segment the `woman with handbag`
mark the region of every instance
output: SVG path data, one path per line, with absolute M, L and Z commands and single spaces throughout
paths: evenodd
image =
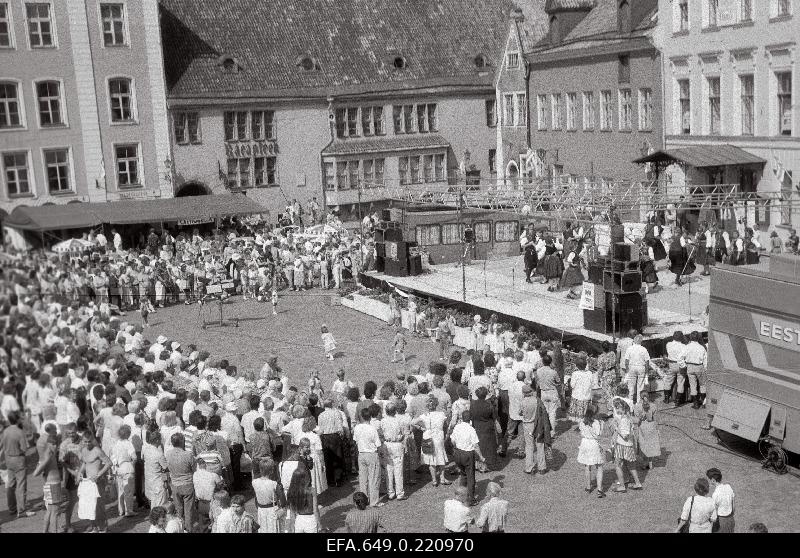
M 717 518 L 716 507 L 713 499 L 707 496 L 709 492 L 709 484 L 707 478 L 698 478 L 694 486 L 695 494 L 685 501 L 682 512 L 675 531 L 677 533 L 712 533 L 712 527 Z
M 444 434 L 448 417 L 442 412 L 436 410 L 438 406 L 438 399 L 430 394 L 427 401 L 427 412 L 419 417 L 411 424 L 422 431 L 422 441 L 421 445 L 422 457 L 422 464 L 429 467 L 434 486 L 452 484 L 444 477 L 444 467 L 447 462 L 444 442 L 445 438 Z
M 258 460 L 253 466 L 258 468 L 260 476 L 252 481 L 252 485 L 255 495 L 255 501 L 257 508 L 257 518 L 260 533 L 281 533 L 285 531 L 284 523 L 286 515 L 286 499 L 282 483 L 276 472 L 275 462 L 269 457 Z

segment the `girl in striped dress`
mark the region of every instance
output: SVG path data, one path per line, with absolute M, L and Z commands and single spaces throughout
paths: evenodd
M 624 469 L 628 470 L 634 481 L 633 490 L 639 490 L 643 488 L 639 479 L 638 472 L 635 466 L 637 459 L 634 428 L 631 415 L 631 409 L 627 403 L 618 397 L 614 400 L 615 424 L 615 431 L 613 452 L 617 478 L 617 486 L 614 492 L 626 492 Z

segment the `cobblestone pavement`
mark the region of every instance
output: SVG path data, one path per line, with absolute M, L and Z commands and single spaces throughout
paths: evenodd
M 516 458 L 500 459 L 496 471 L 477 475 L 477 497 L 484 498 L 487 483 L 493 479 L 503 486 L 503 496 L 510 501 L 509 532 L 668 532 L 674 528 L 684 500 L 692 493 L 693 481 L 711 466 L 719 467 L 735 491 L 737 531 L 743 531 L 754 521 L 764 522 L 771 532 L 800 532 L 800 480 L 791 474 L 781 476 L 762 470 L 748 444 L 739 444 L 742 454 L 729 454 L 712 433 L 699 428 L 705 421 L 704 413 L 687 408 L 661 409 L 658 415 L 663 453 L 652 471 L 640 472 L 645 489 L 600 499 L 583 491 L 583 469 L 575 460 L 580 439 L 573 423 L 559 419 L 550 472 L 544 475 L 524 475 L 522 460 Z M 317 368 L 327 389 L 333 381 L 336 368 L 344 366 L 348 378 L 358 385 L 371 378 L 379 383 L 393 376 L 401 365 L 388 363 L 392 329 L 377 320 L 332 303 L 331 291 L 316 290 L 303 293 L 285 293 L 280 299 L 278 316 L 272 317 L 270 305 L 237 299 L 225 307 L 225 318 L 239 317 L 240 327 L 212 327 L 201 331 L 198 305 L 161 309 L 151 317 L 151 327 L 146 333 L 151 339 L 162 333 L 185 344 L 194 343 L 212 353 L 212 359 L 227 358 L 240 369 L 261 367 L 269 352 L 275 352 L 293 384 L 303 387 L 310 371 Z M 453 492 L 450 486 L 433 487 L 426 473 L 417 485 L 410 488 L 408 501 L 392 502 L 382 508 L 384 523 L 397 532 L 442 532 L 442 501 Z M 322 496 L 324 526 L 342 532 L 344 515 L 351 505 L 351 496 L 357 481 L 348 486 L 331 489 Z M 31 518 L 10 521 L 4 489 L 0 495 L 0 531 L 5 532 L 40 532 L 43 512 Z M 111 532 L 142 532 L 147 530 L 146 511 L 131 519 L 116 519 L 116 510 L 109 506 Z M 411 339 L 408 347 L 409 363 L 426 362 L 438 356 L 438 347 L 427 340 Z M 319 332 L 325 322 L 337 340 L 339 353 L 333 363 L 325 359 Z M 41 508 L 42 480 L 29 478 L 29 497 Z M 605 487 L 614 481 L 614 471 L 606 471 Z M 251 493 L 247 493 L 249 510 L 255 512 Z M 29 455 L 29 471 L 35 466 L 35 456 Z M 216 307 L 205 307 L 204 311 L 218 315 Z M 84 522 L 76 524 L 79 530 L 85 527 Z

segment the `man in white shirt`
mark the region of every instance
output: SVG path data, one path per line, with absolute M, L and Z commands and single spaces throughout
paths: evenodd
M 633 338 L 639 333 L 635 330 L 630 330 L 626 335 L 620 338 L 617 344 L 617 361 L 620 372 L 623 376 L 626 370 L 624 357 L 628 348 L 633 345 Z
M 161 352 L 165 350 L 168 340 L 164 335 L 159 335 L 155 343 L 149 347 L 149 352 L 156 356 L 160 356 Z
M 687 372 L 690 388 L 690 400 L 693 399 L 693 408 L 697 409 L 703 404 L 706 392 L 705 372 L 706 350 L 700 343 L 701 337 L 699 332 L 695 331 L 690 334 L 690 341 L 686 348 L 686 353 L 685 357 L 687 368 Z
M 717 513 L 717 520 L 714 525 L 713 532 L 728 533 L 734 533 L 735 521 L 734 516 L 735 506 L 734 502 L 735 498 L 734 492 L 729 484 L 722 483 L 722 475 L 720 470 L 716 468 L 710 468 L 706 473 L 712 493 L 711 498 L 713 499 Z
M 475 519 L 469 507 L 465 503 L 467 496 L 467 488 L 458 484 L 455 489 L 455 497 L 451 499 L 446 500 L 444 506 L 444 527 L 448 532 L 461 533 L 466 533 L 469 531 L 468 526 L 474 523 Z
M 635 403 L 638 399 L 639 393 L 645 389 L 647 378 L 647 374 L 650 358 L 649 352 L 642 345 L 643 339 L 641 335 L 636 335 L 633 340 L 633 344 L 626 350 L 623 360 L 625 364 L 625 381 L 628 386 L 630 396 Z
M 245 443 L 250 443 L 250 436 L 255 432 L 254 421 L 263 415 L 258 410 L 260 403 L 260 398 L 256 395 L 252 395 L 249 400 L 250 410 L 242 416 L 241 425 L 243 430 Z
M 677 380 L 677 394 L 675 400 L 677 405 L 678 399 L 684 392 L 686 360 L 685 362 L 686 347 L 682 331 L 676 331 L 673 335 L 673 339 L 666 343 L 666 350 L 668 365 L 663 384 L 664 392 L 664 403 L 669 403 Z
M 370 424 L 371 416 L 368 408 L 363 408 L 360 413 L 360 423 L 353 429 L 353 439 L 358 448 L 359 486 L 359 491 L 369 495 L 370 506 L 380 507 L 385 504 L 380 501 L 379 490 L 381 479 L 380 463 L 378 449 L 382 444 L 377 429 Z
M 112 233 L 113 244 L 116 251 L 122 251 L 122 240 L 121 235 L 115 230 L 117 229 L 112 229 L 111 233 Z
M 476 455 L 481 462 L 485 462 L 485 458 L 481 453 L 477 433 L 470 423 L 471 419 L 470 412 L 466 410 L 462 412 L 461 421 L 454 428 L 450 436 L 454 449 L 454 461 L 458 468 L 461 476 L 466 478 L 467 496 L 467 501 L 472 505 L 476 505 L 475 496 L 475 461 Z
M 497 384 L 498 394 L 498 420 L 500 424 L 501 431 L 500 436 L 502 441 L 506 439 L 509 416 L 509 389 L 516 380 L 517 375 L 513 367 L 514 361 L 504 358 L 498 376 Z M 501 442 L 501 447 L 500 456 L 505 456 L 505 451 Z M 506 355 L 510 355 L 511 349 L 506 349 Z M 520 356 L 519 360 L 521 360 L 521 352 L 517 354 Z
M 522 401 L 524 397 L 523 388 L 526 384 L 526 374 L 523 370 L 518 370 L 515 380 L 509 388 L 509 422 L 507 430 L 507 436 L 502 439 L 501 446 L 503 453 L 507 451 L 509 442 L 517 437 L 520 428 L 522 424 Z

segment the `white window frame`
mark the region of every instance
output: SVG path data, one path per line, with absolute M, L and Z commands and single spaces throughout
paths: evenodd
M 108 76 L 105 83 L 106 89 L 107 105 L 109 121 L 110 125 L 115 126 L 126 126 L 139 124 L 139 118 L 135 79 L 131 76 L 120 74 Z M 112 96 L 110 88 L 111 81 L 125 79 L 129 81 L 130 85 L 131 108 L 132 118 L 129 120 L 113 121 Z
M 516 126 L 516 119 L 517 115 L 516 106 L 516 94 L 513 92 L 505 92 L 503 95 L 503 126 L 508 127 Z
M 496 128 L 498 123 L 497 99 L 496 98 L 486 99 L 485 102 L 485 114 L 487 127 L 492 128 Z M 491 121 L 490 118 L 490 106 L 491 108 Z
M 251 119 L 251 111 L 233 109 L 235 110 L 227 110 L 223 111 L 223 136 L 224 142 L 233 142 L 248 141 L 252 138 Z M 235 125 L 236 137 L 228 139 L 226 135 L 226 123 L 225 119 L 227 113 L 232 113 L 237 115 L 235 119 L 236 120 Z M 244 138 L 239 136 L 239 121 L 238 114 L 244 114 L 245 128 Z
M 703 28 L 708 29 L 716 29 L 719 25 L 720 11 L 719 0 L 703 0 Z M 712 13 L 712 5 L 714 8 L 714 20 L 713 23 L 711 17 Z
M 562 116 L 561 111 L 562 105 L 561 101 L 562 97 L 562 93 L 554 93 L 550 95 L 551 113 L 551 130 L 562 130 L 563 128 Z M 559 118 L 556 118 L 557 114 Z
M 277 156 L 273 155 L 258 155 L 251 158 L 252 187 L 262 188 L 279 186 L 280 182 L 278 171 L 278 163 Z M 263 175 L 268 177 L 270 173 L 266 170 L 269 168 L 269 161 L 274 159 L 274 166 L 273 170 L 274 182 L 269 182 L 267 181 L 259 184 L 257 181 L 258 175 L 255 164 L 257 159 L 264 159 L 264 164 Z
M 549 106 L 549 94 L 538 94 L 537 97 L 537 130 L 547 130 L 547 117 Z
M 653 106 L 653 93 L 652 88 L 638 88 L 638 131 L 652 131 L 653 127 L 653 117 L 654 113 Z M 646 97 L 645 93 L 649 93 L 649 101 L 646 101 Z M 645 116 L 647 117 L 647 121 L 645 121 Z
M 771 0 L 770 13 L 770 18 L 781 18 L 792 17 L 793 13 L 793 4 L 792 0 L 788 0 L 788 13 L 784 14 L 779 14 L 779 9 L 781 5 L 781 0 Z
M 16 42 L 14 28 L 14 22 L 12 6 L 10 1 L 4 1 L 0 3 L 1 4 L 5 4 L 7 12 L 6 13 L 6 20 L 8 28 L 9 41 L 9 45 L 0 45 L 0 50 L 16 50 Z
M 426 224 L 420 224 L 415 227 L 415 238 L 419 246 L 437 246 L 442 244 L 442 233 L 440 224 L 436 223 L 430 223 Z M 430 237 L 432 232 L 436 231 L 436 242 L 423 242 L 423 236 L 422 231 L 425 230 L 427 234 L 425 235 L 426 239 Z
M 755 74 L 752 72 L 737 74 L 737 86 L 739 106 L 738 105 L 739 119 L 739 135 L 747 137 L 754 136 L 756 128 L 756 89 Z M 751 107 L 752 119 L 750 123 L 750 131 L 745 133 L 745 113 L 744 106 L 745 96 L 744 79 L 749 77 L 752 83 L 751 99 L 752 105 Z
M 255 141 L 277 141 L 277 136 L 276 111 L 272 109 L 258 109 L 256 110 L 251 110 L 248 118 L 250 127 L 249 132 L 249 138 Z M 263 133 L 262 137 L 256 139 L 256 129 L 255 124 L 256 120 L 254 116 L 257 112 L 262 114 L 261 125 Z M 267 115 L 271 115 L 271 133 L 269 132 L 269 128 L 267 125 Z
M 183 146 L 188 145 L 198 145 L 202 144 L 202 128 L 200 115 L 198 111 L 188 110 L 177 110 L 172 113 L 172 133 L 175 144 Z M 190 114 L 195 114 L 197 117 L 197 141 L 192 141 L 189 132 L 189 127 L 188 123 Z M 177 128 L 176 123 L 179 118 L 184 121 L 184 129 L 185 141 L 179 141 L 177 135 Z
M 596 112 L 594 104 L 594 91 L 584 91 L 582 94 L 582 127 L 584 131 L 593 131 L 596 127 Z
M 618 88 L 618 112 L 619 116 L 618 121 L 618 125 L 619 131 L 629 132 L 633 130 L 633 99 L 632 90 L 629 88 Z M 624 116 L 625 114 L 623 110 L 623 91 L 628 93 L 628 118 L 626 122 Z
M 145 188 L 145 177 L 143 161 L 142 144 L 140 142 L 121 141 L 123 142 L 118 142 L 112 143 L 113 155 L 113 160 L 114 182 L 118 191 L 136 190 L 141 188 Z M 137 163 L 138 183 L 133 185 L 120 185 L 119 180 L 117 152 L 116 151 L 118 147 L 126 146 L 130 146 L 135 145 L 137 149 Z
M 42 147 L 40 151 L 44 183 L 48 195 L 63 196 L 73 195 L 77 192 L 76 187 L 74 162 L 73 157 L 73 151 L 71 147 L 62 145 L 58 146 L 54 146 Z M 66 190 L 54 192 L 50 190 L 48 170 L 46 155 L 48 151 L 67 151 L 68 179 L 70 188 Z
M 131 48 L 131 37 L 129 27 L 128 0 L 98 0 L 96 8 L 100 41 L 100 48 L 109 48 L 114 49 L 127 48 Z M 124 40 L 122 44 L 116 45 L 105 45 L 105 35 L 103 23 L 102 10 L 102 5 L 115 5 L 113 4 L 122 5 L 123 28 Z
M 691 28 L 691 12 L 689 2 L 689 0 L 677 0 L 674 4 L 676 12 L 675 15 L 675 23 L 673 31 L 677 33 L 687 33 Z M 685 5 L 686 7 L 686 12 L 685 27 L 682 25 L 684 21 L 682 17 L 682 12 L 681 7 Z
M 565 99 L 566 118 L 565 129 L 568 131 L 577 131 L 577 92 L 567 92 Z
M 790 98 L 790 109 L 794 113 L 795 97 L 794 93 L 796 81 L 792 66 L 775 68 L 771 73 L 771 79 L 774 85 L 770 87 L 775 109 L 775 116 L 770 118 L 774 122 L 768 127 L 771 131 L 775 126 L 775 131 L 774 135 L 782 137 L 792 137 L 796 135 L 794 121 L 794 114 L 792 115 L 792 126 L 791 135 L 783 135 L 782 130 L 782 126 L 783 116 L 780 112 L 779 94 L 780 90 L 780 81 L 779 76 L 783 74 L 789 74 L 791 82 L 791 87 L 789 92 Z
M 519 69 L 520 65 L 520 51 L 511 51 L 506 53 L 505 64 L 507 69 Z M 512 66 L 511 63 L 512 59 L 516 60 L 516 63 Z M 515 56 L 517 58 L 511 58 Z
M 17 132 L 28 129 L 26 116 L 22 81 L 15 78 L 10 78 L 0 77 L 0 82 L 11 83 L 15 84 L 17 89 L 17 101 L 20 118 L 20 125 L 15 127 L 0 128 L 0 133 Z
M 69 122 L 66 108 L 65 89 L 64 84 L 62 79 L 53 77 L 41 77 L 32 82 L 33 97 L 35 104 L 38 128 L 42 130 L 57 129 L 65 128 L 69 127 Z M 37 85 L 44 82 L 54 82 L 58 83 L 59 91 L 59 98 L 61 117 L 62 122 L 60 124 L 46 125 L 42 124 Z
M 527 125 L 527 94 L 523 92 L 516 93 L 514 102 L 515 106 L 515 126 L 526 127 Z
M 693 103 L 691 87 L 691 81 L 689 76 L 680 76 L 675 78 L 675 102 L 676 126 L 675 131 L 676 135 L 691 135 L 693 126 L 693 116 L 692 111 Z M 682 103 L 683 99 L 681 89 L 681 85 L 682 81 L 687 83 L 688 96 L 687 100 L 688 104 L 689 132 L 684 132 Z
M 609 132 L 614 131 L 614 113 L 613 109 L 614 105 L 613 100 L 613 90 L 600 90 L 600 131 Z M 610 116 L 608 124 L 607 125 L 606 113 Z M 607 97 L 608 102 L 606 104 L 604 97 Z M 606 106 L 608 110 L 606 112 Z
M 704 108 L 706 113 L 705 124 L 707 135 L 712 135 L 717 136 L 722 135 L 723 114 L 722 99 L 722 83 L 720 75 L 706 75 L 704 84 L 705 94 L 705 99 Z M 714 98 L 717 99 L 719 115 L 718 129 L 716 131 L 712 131 L 711 91 L 711 80 L 716 80 L 719 85 L 719 96 Z
M 54 4 L 53 0 L 28 0 L 23 3 L 24 27 L 28 50 L 38 50 L 57 49 L 59 46 L 57 26 L 55 14 Z M 45 4 L 49 6 L 49 19 L 51 30 L 52 44 L 47 46 L 32 46 L 31 39 L 27 9 L 27 5 L 34 5 L 36 4 Z
M 37 198 L 36 178 L 33 166 L 32 151 L 29 149 L 9 149 L 4 151 L 0 152 L 0 171 L 2 175 L 3 197 L 10 200 L 22 198 Z M 9 194 L 7 177 L 4 156 L 10 154 L 15 154 L 17 153 L 25 153 L 26 157 L 26 167 L 28 175 L 29 192 L 20 194 Z
M 739 0 L 739 22 L 752 22 L 754 19 L 754 1 L 758 0 Z M 745 13 L 745 8 L 749 6 L 749 13 Z

